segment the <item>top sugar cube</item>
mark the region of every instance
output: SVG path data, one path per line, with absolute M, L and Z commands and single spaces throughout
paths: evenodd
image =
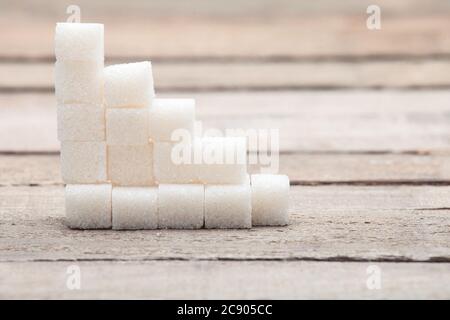
M 55 34 L 55 56 L 58 61 L 65 61 L 69 60 L 76 61 L 104 61 L 104 28 L 103 24 L 91 23 L 57 23 Z
M 104 87 L 106 107 L 110 108 L 131 107 L 148 107 L 155 95 L 154 90 L 152 70 L 151 62 L 146 61 L 142 62 L 112 65 L 104 68 L 104 75 L 105 87 Z

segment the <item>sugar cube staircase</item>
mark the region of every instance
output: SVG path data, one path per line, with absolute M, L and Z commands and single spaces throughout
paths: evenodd
M 287 176 L 260 174 L 249 176 L 247 172 L 247 146 L 245 137 L 194 137 L 195 109 L 195 99 L 160 99 L 155 97 L 151 62 L 142 62 L 114 65 L 104 68 L 104 28 L 102 24 L 88 23 L 57 23 L 55 35 L 55 91 L 57 102 L 58 138 L 61 142 L 61 165 L 62 177 L 65 184 L 66 222 L 71 229 L 152 229 L 165 228 L 188 229 L 211 228 L 249 228 L 255 226 L 288 225 L 289 180 Z M 232 161 L 212 161 L 205 160 L 205 154 L 209 154 L 214 160 L 216 155 L 231 153 Z

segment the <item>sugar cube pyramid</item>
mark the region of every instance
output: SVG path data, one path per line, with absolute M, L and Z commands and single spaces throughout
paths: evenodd
M 94 23 L 57 23 L 55 33 L 55 93 L 57 102 L 58 138 L 61 143 L 61 172 L 65 187 L 66 220 L 68 227 L 76 229 L 109 229 L 120 230 L 151 229 L 250 228 L 254 226 L 283 226 L 289 223 L 289 180 L 288 176 L 260 174 L 249 176 L 247 170 L 247 141 L 245 137 L 194 137 L 195 99 L 167 99 L 155 98 L 151 61 L 104 66 L 104 25 Z M 188 141 L 181 142 L 182 135 L 189 136 Z M 225 161 L 217 161 L 219 155 L 223 154 Z

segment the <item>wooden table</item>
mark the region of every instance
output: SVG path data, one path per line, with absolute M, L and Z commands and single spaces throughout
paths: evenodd
M 450 3 L 444 0 L 422 1 L 377 1 L 382 10 L 382 30 L 369 32 L 365 24 L 367 3 L 355 2 L 340 6 L 323 0 L 323 6 L 299 2 L 266 0 L 256 7 L 251 1 L 240 1 L 240 5 L 200 1 L 172 7 L 164 1 L 115 3 L 80 1 L 83 20 L 105 22 L 107 63 L 148 59 L 153 60 L 156 88 L 160 96 L 197 98 L 198 116 L 208 128 L 280 128 L 280 172 L 291 178 L 291 224 L 287 227 L 269 227 L 246 230 L 73 231 L 64 226 L 64 190 L 60 174 L 52 75 L 54 22 L 65 20 L 63 3 L 46 0 L 36 5 L 31 0 L 5 7 L 0 18 L 0 248 L 0 298 L 408 298 L 450 298 L 450 36 Z M 77 265 L 81 272 L 81 290 L 69 290 L 66 285 L 68 266 Z M 381 288 L 375 290 L 371 283 L 379 274 Z M 258 172 L 258 166 L 250 166 L 251 172 Z

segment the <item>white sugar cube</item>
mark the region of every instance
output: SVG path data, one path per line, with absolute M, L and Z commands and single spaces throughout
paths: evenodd
M 105 102 L 107 107 L 149 107 L 154 96 L 154 88 L 151 62 L 145 61 L 147 62 L 142 62 L 123 64 L 113 65 L 109 66 L 104 69 L 105 87 Z
M 265 226 L 278 225 L 288 225 L 289 195 L 290 185 L 288 176 L 283 175 L 255 174 L 251 176 L 252 200 L 252 221 L 253 225 Z
M 157 214 L 158 206 L 157 202 L 158 194 L 158 188 L 156 187 L 145 188 L 141 187 L 114 187 L 112 193 L 112 228 L 115 229 L 129 230 L 134 229 L 157 229 Z
M 238 137 L 212 137 L 197 139 L 194 142 L 194 162 L 196 165 L 200 182 L 207 184 L 239 184 L 244 182 L 247 176 L 247 156 L 246 139 Z M 199 165 L 199 157 L 202 158 Z
M 103 103 L 103 61 L 57 61 L 55 64 L 55 93 L 58 104 L 86 104 L 97 105 Z
M 106 109 L 106 127 L 107 145 L 140 145 L 149 143 L 148 132 L 148 108 L 120 108 L 116 109 Z
M 202 228 L 204 223 L 204 185 L 186 184 L 159 184 L 158 203 L 158 228 L 164 228 L 187 229 L 195 229 Z
M 103 24 L 91 23 L 57 23 L 55 33 L 55 56 L 58 61 L 67 60 L 88 61 L 86 60 L 100 61 L 104 61 L 104 28 Z
M 252 222 L 251 189 L 247 179 L 247 182 L 239 185 L 207 185 L 205 188 L 205 228 L 251 228 Z
M 63 181 L 67 184 L 80 184 L 101 183 L 107 181 L 106 168 L 107 151 L 105 142 L 81 142 L 65 141 L 61 143 L 61 169 Z
M 112 189 L 110 184 L 84 185 L 72 185 L 68 184 L 65 189 L 65 197 L 66 219 L 67 224 L 70 228 L 85 229 L 104 229 L 111 228 L 111 191 Z
M 75 105 L 57 105 L 57 127 L 58 139 L 61 141 L 105 141 L 105 108 L 101 105 Z
M 153 161 L 155 181 L 159 183 L 166 183 L 173 184 L 177 183 L 181 184 L 186 183 L 193 183 L 198 182 L 198 175 L 197 168 L 192 163 L 192 145 L 187 144 L 164 142 L 155 142 L 153 152 Z M 186 154 L 190 154 L 188 158 L 182 158 Z
M 108 176 L 110 180 L 114 185 L 131 186 L 146 186 L 154 184 L 153 175 L 152 147 L 151 143 L 146 145 L 126 146 L 108 146 Z
M 154 141 L 162 142 L 175 141 L 172 137 L 172 133 L 177 129 L 184 129 L 180 133 L 184 135 L 186 133 L 191 135 L 192 138 L 195 119 L 195 99 L 154 99 L 152 103 L 152 107 L 150 108 L 149 131 L 150 138 Z M 177 138 L 178 141 L 181 138 Z

